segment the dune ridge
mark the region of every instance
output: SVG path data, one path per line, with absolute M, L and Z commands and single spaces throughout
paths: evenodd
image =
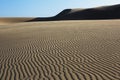
M 82 9 L 83 8 L 70 9 L 66 9 L 62 11 L 56 15 L 51 17 L 36 17 L 38 18 L 32 17 L 18 17 L 14 18 L 16 17 L 6 18 L 8 17 L 4 18 L 0 18 L 0 25 L 14 23 L 29 22 L 44 21 L 52 21 L 67 20 L 96 20 L 111 19 L 120 19 L 120 4 L 116 4 L 118 5 L 106 6 L 92 8 Z
M 39 17 L 29 21 L 46 21 L 61 20 L 93 20 L 108 19 L 120 19 L 120 4 L 116 4 L 118 5 L 106 6 L 92 8 L 82 9 L 81 8 L 79 9 L 80 8 L 76 9 L 66 9 L 61 12 L 58 14 L 52 17 L 45 18 L 41 18 Z
M 56 22 L 58 21 L 48 22 L 38 22 L 24 23 L 13 25 L 7 26 L 9 25 L 1 26 L 0 27 L 0 80 L 120 80 L 120 26 L 120 20 L 104 20 L 98 21 L 94 20 L 90 21 L 89 20 L 85 21 L 62 21 Z

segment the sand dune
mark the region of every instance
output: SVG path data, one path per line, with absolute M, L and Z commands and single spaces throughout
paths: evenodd
M 116 5 L 108 6 L 105 6 L 92 8 L 84 9 L 80 8 L 72 9 L 66 9 L 62 11 L 58 14 L 52 17 L 36 17 L 38 18 L 30 17 L 32 18 L 27 17 L 25 18 L 26 17 L 20 18 L 0 18 L 0 25 L 12 23 L 15 23 L 28 22 L 44 21 L 51 21 L 66 20 L 96 20 L 111 19 L 120 19 L 120 4 Z
M 117 5 L 109 6 L 107 6 L 94 8 L 82 9 L 76 9 L 78 10 L 74 9 L 67 9 L 62 11 L 62 12 L 55 16 L 56 19 L 65 20 L 74 20 L 89 19 L 120 19 L 120 14 L 119 16 L 120 12 L 120 4 Z
M 26 18 L 28 17 L 18 17 L 20 18 L 16 17 L 17 18 L 9 17 L 10 18 L 7 17 L 5 18 L 0 18 L 0 25 L 8 24 L 13 23 L 19 23 L 28 21 L 33 19 L 35 19 L 31 17 L 30 19 L 30 17 Z
M 58 21 L 48 22 L 38 22 L 14 24 L 8 25 L 0 26 L 0 80 L 120 80 L 120 20 L 109 20 L 93 21 L 95 20 L 90 21 L 86 20 L 88 21 L 62 21 L 56 22 Z
M 29 21 L 46 21 L 61 20 L 89 20 L 93 19 L 91 20 L 95 19 L 93 20 L 106 19 L 120 19 L 120 4 L 117 5 L 107 6 L 105 6 L 92 8 L 84 9 L 78 9 L 80 8 L 76 9 L 66 9 L 61 12 L 55 16 L 46 18 L 39 18 L 39 17 Z

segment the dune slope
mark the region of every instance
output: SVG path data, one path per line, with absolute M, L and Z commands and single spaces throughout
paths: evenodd
M 99 7 L 95 8 L 81 9 L 83 10 L 79 9 L 81 10 L 77 9 L 79 10 L 73 9 L 67 9 L 63 11 L 54 17 L 57 19 L 66 20 L 73 20 L 88 19 L 120 19 L 120 3 L 119 5 L 107 6 Z
M 120 19 L 120 4 L 117 5 L 107 6 L 105 6 L 92 8 L 84 9 L 78 9 L 80 8 L 76 9 L 66 9 L 61 12 L 55 16 L 46 18 L 39 18 L 39 17 L 29 21 L 46 21 L 61 20 L 94 20 L 98 19 L 96 20 L 103 19 Z
M 29 23 L 24 23 L 9 25 L 0 26 L 0 80 L 120 80 L 120 24 L 120 20 L 108 20 L 102 21 L 69 21 L 49 22 L 45 22 L 35 23 L 37 22 Z

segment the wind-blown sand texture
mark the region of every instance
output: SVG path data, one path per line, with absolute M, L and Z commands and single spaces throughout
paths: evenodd
M 95 20 L 91 21 L 64 21 L 42 22 L 20 23 L 0 26 L 0 80 L 120 80 L 120 20 L 100 20 L 96 21 Z

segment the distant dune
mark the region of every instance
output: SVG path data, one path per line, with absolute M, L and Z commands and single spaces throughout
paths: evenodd
M 33 19 L 35 18 L 32 18 L 28 17 L 30 18 L 25 17 L 15 18 L 11 17 L 13 18 L 8 17 L 10 18 L 0 18 L 0 25 L 2 25 L 12 23 L 16 23 L 25 22 Z
M 99 19 L 120 19 L 120 4 L 116 5 L 108 6 L 97 7 L 95 8 L 81 9 L 66 9 L 61 12 L 55 16 L 54 17 L 46 18 L 36 18 L 32 20 L 29 21 L 45 21 L 60 20 L 84 20 Z
M 26 22 L 42 21 L 49 21 L 64 20 L 93 20 L 108 19 L 120 19 L 120 4 L 117 5 L 107 6 L 98 7 L 94 8 L 83 9 L 79 8 L 75 9 L 66 9 L 61 12 L 58 14 L 52 17 L 44 17 L 32 18 L 34 17 L 30 18 L 24 18 L 26 17 L 22 18 L 23 17 L 19 18 L 0 18 L 0 25 L 3 24 L 13 23 Z

